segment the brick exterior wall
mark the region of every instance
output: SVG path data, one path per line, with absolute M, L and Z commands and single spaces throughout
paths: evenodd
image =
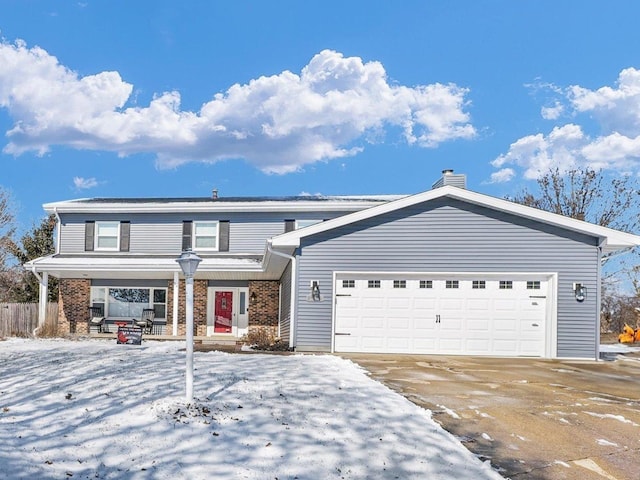
M 88 334 L 88 320 L 90 301 L 90 280 L 86 279 L 60 279 L 59 284 L 58 335 L 75 334 Z
M 194 280 L 194 335 L 199 336 L 205 336 L 207 325 L 207 280 Z M 186 302 L 185 279 L 179 280 L 178 295 L 178 336 L 182 336 L 186 335 Z M 168 283 L 167 300 L 167 325 L 166 330 L 167 334 L 171 334 L 173 326 L 173 287 L 174 283 L 171 279 Z
M 270 332 L 273 337 L 277 335 L 279 316 L 279 281 L 249 281 L 249 298 L 251 299 L 255 292 L 255 302 L 250 301 L 248 310 L 249 316 L 249 333 L 259 330 Z
M 62 335 L 71 334 L 88 334 L 88 318 L 90 302 L 90 279 L 61 279 L 59 290 L 58 332 Z M 256 302 L 249 301 L 248 309 L 249 319 L 249 331 L 263 330 L 270 333 L 274 338 L 277 334 L 279 315 L 279 281 L 249 281 L 249 300 L 255 292 Z M 207 330 L 207 280 L 194 280 L 194 336 L 206 336 Z M 182 278 L 179 282 L 178 313 L 178 335 L 183 337 L 186 333 L 185 312 L 186 308 L 185 293 L 185 282 Z M 173 321 L 173 281 L 169 280 L 167 294 L 167 334 L 171 334 Z

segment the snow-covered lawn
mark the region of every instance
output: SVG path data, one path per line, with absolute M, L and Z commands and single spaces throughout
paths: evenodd
M 468 452 L 454 437 L 440 428 L 425 411 L 367 376 L 364 371 L 351 362 L 329 355 L 248 355 L 213 352 L 195 354 L 194 405 L 184 405 L 184 342 L 143 342 L 142 346 L 116 345 L 114 341 L 85 340 L 81 341 L 9 339 L 0 343 L 0 477 L 10 479 L 244 479 L 498 479 L 503 478 Z

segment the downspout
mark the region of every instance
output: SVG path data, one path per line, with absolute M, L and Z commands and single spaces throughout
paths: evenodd
M 54 207 L 53 211 L 56 218 L 57 227 L 56 230 L 55 255 L 60 253 L 60 249 L 61 227 L 61 219 L 58 213 L 57 208 L 58 207 Z
M 296 258 L 294 255 L 290 255 L 273 250 L 271 239 L 267 239 L 267 251 L 277 256 L 290 260 L 292 265 L 291 272 L 291 284 L 290 307 L 290 333 L 289 344 L 290 348 L 295 348 L 294 342 L 295 336 L 295 323 L 294 319 L 296 294 L 297 272 L 296 263 Z

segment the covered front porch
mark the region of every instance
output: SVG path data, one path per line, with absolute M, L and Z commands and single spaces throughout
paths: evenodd
M 144 337 L 159 340 L 184 340 L 186 336 L 186 313 L 185 281 L 174 258 L 130 258 L 125 261 L 121 258 L 70 257 L 53 255 L 25 264 L 40 280 L 40 307 L 46 308 L 49 274 L 59 278 L 59 299 L 58 332 L 63 335 L 87 335 L 98 338 L 114 338 L 119 326 L 137 326 L 143 312 L 151 311 L 153 315 L 151 326 Z M 234 344 L 253 329 L 269 329 L 273 336 L 279 336 L 280 299 L 280 276 L 286 263 L 277 258 L 268 263 L 270 268 L 265 268 L 260 258 L 235 258 L 205 257 L 194 278 L 194 336 L 196 341 Z

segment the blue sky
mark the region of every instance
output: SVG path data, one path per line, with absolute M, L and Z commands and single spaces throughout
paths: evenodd
M 428 189 L 446 167 L 467 175 L 470 189 L 500 197 L 518 192 L 550 167 L 570 168 L 588 165 L 614 175 L 640 172 L 640 3 L 633 1 L 350 1 L 297 2 L 293 1 L 73 1 L 3 0 L 0 18 L 0 131 L 0 185 L 10 191 L 22 229 L 43 217 L 42 203 L 82 197 L 207 196 L 216 187 L 222 196 L 257 195 L 413 193 Z

